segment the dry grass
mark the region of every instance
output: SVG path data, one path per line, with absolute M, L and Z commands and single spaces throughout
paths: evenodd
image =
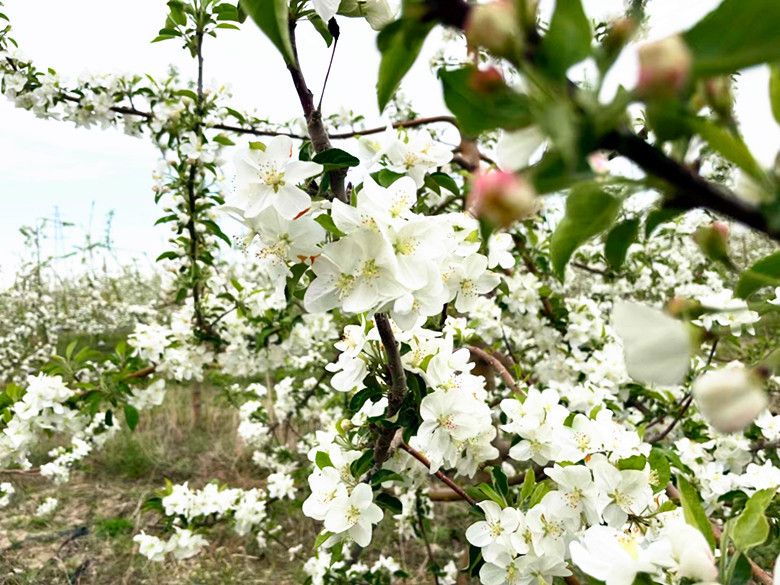
M 304 543 L 303 556 L 315 539 L 319 526 L 305 518 L 293 504 L 278 517 L 284 528 L 278 539 L 284 543 L 272 542 L 262 551 L 251 537 L 237 537 L 228 527 L 212 529 L 207 537 L 211 545 L 195 558 L 184 562 L 151 563 L 136 553 L 132 536 L 142 529 L 155 534 L 159 517 L 141 510 L 142 503 L 163 485 L 165 478 L 199 487 L 213 478 L 235 487 L 249 488 L 263 485 L 261 476 L 237 437 L 237 412 L 206 391 L 200 427 L 193 426 L 188 389 L 170 391 L 163 406 L 144 416 L 134 434 L 124 430 L 95 455 L 65 485 L 55 486 L 40 477 L 0 477 L 1 481 L 12 480 L 17 488 L 13 503 L 0 514 L 0 585 L 54 585 L 177 584 L 220 585 L 257 583 L 294 584 L 306 580 L 301 568 L 305 556 L 289 560 L 287 546 Z M 389 521 L 361 559 L 370 562 L 381 553 L 400 559 L 412 575 L 405 583 L 433 583 L 426 569 L 424 554 L 412 543 L 402 544 L 394 535 Z M 450 505 L 453 522 L 435 523 L 435 547 L 443 562 L 463 546 L 455 541 L 459 530 L 466 526 L 465 510 Z M 59 498 L 59 506 L 52 518 L 44 520 L 34 517 L 35 508 L 48 496 Z M 51 446 L 41 446 L 42 453 Z

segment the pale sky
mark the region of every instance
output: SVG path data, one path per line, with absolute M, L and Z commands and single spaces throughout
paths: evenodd
M 0 95 L 0 200 L 3 204 L 0 235 L 0 282 L 7 282 L 23 246 L 17 229 L 42 217 L 53 217 L 57 208 L 62 219 L 87 226 L 91 218 L 94 233 L 102 234 L 105 215 L 114 210 L 113 237 L 121 256 L 154 258 L 165 246 L 165 232 L 152 226 L 158 215 L 151 192 L 151 174 L 158 156 L 148 140 L 124 136 L 119 130 L 78 129 L 67 123 L 39 120 L 29 113 L 15 108 Z M 185 77 L 190 75 L 193 63 L 175 41 L 149 44 L 165 18 L 165 0 L 135 0 L 130 11 L 127 4 L 102 0 L 6 0 L 5 12 L 10 16 L 22 53 L 41 68 L 52 67 L 70 81 L 85 73 L 146 73 L 163 76 L 171 63 L 177 66 Z M 205 76 L 208 85 L 224 84 L 231 88 L 237 109 L 257 108 L 260 114 L 281 122 L 300 115 L 300 108 L 282 60 L 253 24 L 246 22 L 240 31 L 221 31 L 218 40 L 207 40 Z M 326 115 L 342 107 L 362 113 L 371 121 L 380 121 L 374 93 L 378 63 L 374 33 L 363 20 L 340 18 L 342 35 L 323 106 Z M 765 67 L 744 73 L 739 83 L 737 112 L 747 141 L 763 163 L 769 164 L 780 146 L 780 128 L 771 122 Z M 651 40 L 684 29 L 717 4 L 717 0 L 650 0 Z M 421 115 L 446 113 L 438 82 L 427 66 L 435 47 L 435 40 L 429 40 L 421 58 L 402 86 Z M 306 23 L 302 23 L 299 44 L 303 68 L 310 86 L 318 95 L 329 54 L 320 38 Z M 635 55 L 630 51 L 621 60 L 613 80 L 631 87 L 636 74 Z M 592 0 L 585 5 L 593 18 L 622 2 L 612 0 Z M 79 238 L 68 239 L 66 230 L 63 247 L 67 249 Z M 70 229 L 75 237 L 82 231 Z

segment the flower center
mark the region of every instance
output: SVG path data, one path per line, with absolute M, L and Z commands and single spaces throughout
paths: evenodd
M 270 165 L 265 165 L 260 173 L 261 180 L 268 186 L 272 188 L 277 193 L 281 187 L 285 185 L 284 172 Z

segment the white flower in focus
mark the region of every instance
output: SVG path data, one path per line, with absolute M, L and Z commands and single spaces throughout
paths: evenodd
M 462 313 L 467 313 L 473 310 L 476 304 L 478 296 L 488 293 L 500 283 L 500 276 L 488 270 L 488 259 L 480 254 L 475 254 L 466 258 L 461 265 L 456 267 L 456 273 L 451 281 L 455 299 L 455 309 Z
M 297 185 L 303 181 L 324 171 L 323 166 L 315 162 L 295 160 L 292 139 L 284 136 L 276 136 L 269 141 L 264 150 L 249 148 L 241 150 L 235 160 L 237 175 L 237 189 L 231 206 L 242 210 L 244 217 L 250 219 L 255 217 L 269 207 L 274 207 L 281 216 L 291 220 L 311 205 L 311 197 Z
M 738 363 L 707 372 L 694 381 L 692 391 L 698 407 L 704 417 L 716 430 L 727 433 L 740 431 L 753 421 L 767 406 L 768 399 L 759 375 Z
M 305 515 L 316 520 L 323 521 L 334 502 L 347 498 L 347 489 L 338 470 L 334 467 L 329 466 L 322 469 L 316 468 L 314 472 L 308 479 L 312 494 L 304 501 L 302 509 Z
M 354 487 L 350 495 L 346 497 L 341 497 L 333 502 L 324 519 L 324 525 L 325 529 L 336 534 L 346 533 L 360 546 L 365 547 L 370 544 L 372 533 L 372 526 L 380 521 L 383 516 L 383 512 L 373 501 L 373 492 L 368 484 L 360 483 Z
M 390 163 L 387 168 L 396 172 L 408 174 L 414 181 L 418 189 L 423 186 L 425 174 L 450 162 L 452 158 L 452 153 L 448 147 L 435 141 L 427 131 L 421 131 L 408 136 L 406 141 L 396 138 L 387 148 L 386 153 Z
M 511 535 L 518 529 L 523 514 L 517 509 L 509 507 L 502 509 L 493 501 L 487 500 L 477 504 L 485 512 L 485 520 L 474 523 L 466 529 L 466 538 L 472 545 L 482 548 L 482 553 L 486 562 L 494 562 L 500 554 L 504 553 L 511 548 Z
M 45 517 L 51 515 L 58 506 L 58 500 L 52 497 L 48 497 L 36 508 L 35 515 L 37 517 Z

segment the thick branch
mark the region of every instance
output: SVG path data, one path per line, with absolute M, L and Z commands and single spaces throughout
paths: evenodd
M 385 411 L 385 418 L 390 419 L 398 413 L 403 402 L 407 387 L 405 371 L 401 360 L 399 345 L 394 336 L 389 318 L 386 313 L 376 313 L 374 317 L 381 341 L 387 355 L 388 367 L 390 378 L 390 388 L 388 394 L 388 405 Z M 395 429 L 391 427 L 379 431 L 374 448 L 374 471 L 379 470 L 390 454 L 390 449 L 395 433 Z
M 613 131 L 603 137 L 600 146 L 612 150 L 634 162 L 647 173 L 663 180 L 674 187 L 674 204 L 688 209 L 703 208 L 725 215 L 752 228 L 765 233 L 775 239 L 780 239 L 780 231 L 768 225 L 767 219 L 758 209 L 740 199 L 736 194 L 721 186 L 708 181 L 692 170 L 668 156 L 661 150 L 630 131 Z

